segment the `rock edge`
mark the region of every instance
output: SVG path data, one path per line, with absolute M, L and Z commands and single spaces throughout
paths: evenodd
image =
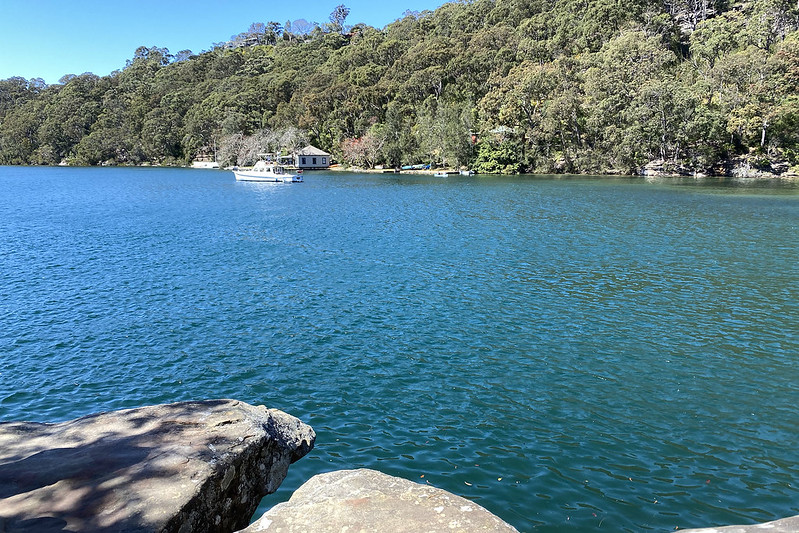
M 96 414 L 57 424 L 22 422 L 0 423 L 0 532 L 90 531 L 175 532 L 233 531 L 247 526 L 262 497 L 276 490 L 285 477 L 289 465 L 311 451 L 316 435 L 311 427 L 281 411 L 232 400 L 212 400 L 159 405 Z

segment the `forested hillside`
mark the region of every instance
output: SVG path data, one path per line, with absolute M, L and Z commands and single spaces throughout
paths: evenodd
M 382 30 L 360 24 L 346 28 L 347 8 L 338 5 L 325 25 L 264 23 L 200 54 L 141 47 L 122 69 L 102 78 L 89 73 L 64 77 L 58 85 L 17 78 L 0 81 L 0 164 L 184 164 L 200 153 L 216 152 L 221 164 L 250 164 L 258 151 L 275 151 L 308 142 L 332 153 L 339 161 L 364 166 L 428 163 L 470 167 L 481 172 L 522 172 L 639 173 L 647 164 L 671 172 L 728 173 L 735 164 L 782 173 L 799 164 L 799 3 L 783 0 L 753 0 L 731 3 L 724 0 L 476 0 L 445 4 L 434 12 L 408 13 Z

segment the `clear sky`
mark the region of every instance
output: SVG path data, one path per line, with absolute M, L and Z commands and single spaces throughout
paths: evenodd
M 233 35 L 246 31 L 252 22 L 267 22 L 273 20 L 283 24 L 288 20 L 304 19 L 310 22 L 325 23 L 336 6 L 342 4 L 351 9 L 346 24 L 364 23 L 381 28 L 402 16 L 405 10 L 419 11 L 432 10 L 443 4 L 446 0 L 402 0 L 395 2 L 380 0 L 233 0 L 222 1 L 201 0 L 0 0 L 0 79 L 18 76 L 26 78 L 42 78 L 49 84 L 57 83 L 63 75 L 90 72 L 102 76 L 123 68 L 139 46 L 168 48 L 173 54 L 187 49 L 196 53 L 211 49 L 214 43 L 227 41 Z

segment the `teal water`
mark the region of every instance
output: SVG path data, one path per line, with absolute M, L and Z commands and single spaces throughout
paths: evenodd
M 0 420 L 61 421 L 97 411 L 192 399 L 229 397 L 285 410 L 315 427 L 319 439 L 311 454 L 294 465 L 279 492 L 263 500 L 263 509 L 283 500 L 314 473 L 364 466 L 433 485 L 474 500 L 523 531 L 640 531 L 764 521 L 799 513 L 799 406 L 799 187 L 791 183 L 587 178 L 451 178 L 311 173 L 302 185 L 236 183 L 231 173 L 174 169 L 0 168 Z

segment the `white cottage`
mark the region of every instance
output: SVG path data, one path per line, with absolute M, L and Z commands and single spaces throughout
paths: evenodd
M 300 169 L 325 169 L 329 167 L 331 163 L 331 155 L 328 153 L 313 146 L 309 145 L 294 154 L 295 166 Z

